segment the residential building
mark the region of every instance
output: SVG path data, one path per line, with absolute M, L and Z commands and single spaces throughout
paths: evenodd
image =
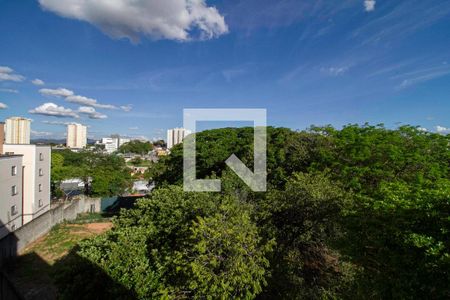
M 0 191 L 1 195 L 0 202 L 0 239 L 7 235 L 10 232 L 12 232 L 19 228 L 23 225 L 23 195 L 22 182 L 23 178 L 22 167 L 22 155 L 4 155 L 0 153 Z
M 8 155 L 22 155 L 23 189 L 23 205 L 22 209 L 23 213 L 23 224 L 25 224 L 49 210 L 50 206 L 50 183 L 51 161 L 51 150 L 50 146 L 31 145 L 11 144 L 4 144 L 4 152 Z
M 12 117 L 7 119 L 6 118 L 5 131 L 5 143 L 10 144 L 30 144 L 31 120 L 26 118 L 18 117 Z
M 77 149 L 81 149 L 86 147 L 87 143 L 87 127 L 81 124 L 74 123 L 72 124 L 67 125 L 67 140 L 66 145 L 68 148 Z
M 169 129 L 167 132 L 167 149 L 171 149 L 174 146 L 178 144 L 182 143 L 182 142 L 186 136 L 187 136 L 191 133 L 190 131 L 183 128 L 176 128 L 172 129 Z
M 119 148 L 123 145 L 127 143 L 131 142 L 131 139 L 127 138 L 124 138 L 120 137 L 119 140 L 118 146 Z
M 106 152 L 110 153 L 110 154 L 119 150 L 120 146 L 131 141 L 131 140 L 127 138 L 123 138 L 117 135 L 112 136 L 107 138 L 102 138 L 102 140 L 96 144 L 99 144 L 104 145 L 105 149 Z
M 4 136 L 4 132 L 5 128 L 4 127 L 4 123 L 2 122 L 0 122 L 0 155 L 3 154 L 3 150 L 4 138 L 5 140 Z

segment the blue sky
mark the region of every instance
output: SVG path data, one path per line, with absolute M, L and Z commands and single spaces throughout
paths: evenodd
M 0 0 L 0 109 L 0 120 L 14 115 L 32 118 L 33 137 L 63 138 L 67 122 L 79 122 L 89 125 L 89 136 L 97 138 L 115 133 L 131 136 L 153 138 L 165 137 L 165 129 L 182 126 L 182 108 L 267 108 L 269 125 L 303 129 L 311 125 L 331 124 L 338 127 L 350 123 L 383 123 L 390 127 L 406 124 L 419 125 L 431 131 L 450 132 L 450 1 L 415 1 L 359 0 L 345 1 L 267 0 L 189 1 L 185 0 L 109 1 L 81 0 Z

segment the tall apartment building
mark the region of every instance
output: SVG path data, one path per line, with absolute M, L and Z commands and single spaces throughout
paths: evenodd
M 21 155 L 22 161 L 20 165 L 23 173 L 23 180 L 18 187 L 22 185 L 23 191 L 23 205 L 22 209 L 23 215 L 23 224 L 25 224 L 44 213 L 50 209 L 50 189 L 51 155 L 51 146 L 8 144 L 4 144 L 4 153 L 8 155 Z M 4 189 L 0 189 L 3 194 Z
M 29 119 L 18 117 L 13 117 L 6 119 L 5 130 L 5 143 L 10 144 L 30 144 L 30 134 L 31 120 Z
M 191 133 L 190 131 L 183 128 L 175 128 L 173 129 L 169 129 L 167 132 L 167 148 L 170 149 L 174 146 L 181 143 L 184 139 L 187 136 Z
M 22 169 L 22 155 L 4 155 L 0 152 L 0 190 L 1 194 L 0 203 L 0 239 L 17 229 L 23 225 L 23 198 L 22 189 L 23 185 L 22 182 L 23 178 Z M 1 145 L 3 140 L 1 140 L 0 143 Z
M 2 122 L 0 122 L 0 155 L 3 154 L 3 146 L 5 138 L 4 135 L 4 129 L 5 131 L 4 125 L 6 125 Z
M 67 137 L 66 146 L 69 148 L 81 149 L 86 147 L 87 143 L 87 127 L 81 124 L 73 123 L 75 124 L 69 124 L 67 127 Z

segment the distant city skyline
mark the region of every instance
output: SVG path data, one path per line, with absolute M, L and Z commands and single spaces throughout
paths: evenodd
M 90 139 L 98 139 L 115 134 L 132 138 L 166 139 L 166 129 L 182 127 L 182 112 L 184 108 L 267 108 L 269 125 L 301 129 L 314 125 L 332 125 L 338 127 L 351 123 L 384 123 L 389 129 L 404 124 L 416 125 L 433 132 L 450 133 L 450 1 L 395 1 L 355 0 L 347 1 L 249 0 L 196 2 L 195 14 L 181 6 L 169 6 L 168 2 L 153 1 L 141 7 L 143 2 L 128 3 L 129 17 L 117 19 L 111 12 L 108 2 L 99 2 L 98 15 L 89 14 L 88 0 L 75 12 L 69 1 L 26 0 L 22 1 L 2 1 L 0 5 L 0 121 L 15 116 L 32 119 L 31 138 L 65 139 L 66 125 L 73 122 L 87 124 Z M 170 16 L 190 15 L 188 22 Z M 148 23 L 134 24 L 146 18 L 160 20 Z M 143 15 L 131 15 L 136 11 Z

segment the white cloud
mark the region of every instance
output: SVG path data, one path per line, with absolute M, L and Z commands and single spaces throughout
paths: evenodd
M 114 105 L 106 104 L 102 104 L 98 103 L 96 99 L 90 98 L 83 96 L 78 95 L 74 95 L 72 96 L 68 96 L 65 101 L 82 105 L 106 109 L 117 109 Z
M 438 125 L 435 127 L 436 131 L 437 132 L 443 134 L 450 134 L 450 128 Z
M 9 107 L 5 104 L 1 102 L 0 103 L 0 109 L 5 109 Z
M 107 115 L 102 114 L 96 111 L 95 109 L 96 108 L 83 106 L 84 107 L 80 107 L 78 111 L 79 113 L 87 115 L 90 119 L 106 119 L 107 117 Z
M 74 95 L 74 92 L 70 90 L 63 88 L 59 88 L 57 89 L 40 89 L 39 92 L 40 93 L 43 95 L 59 97 L 68 97 Z
M 97 27 L 106 34 L 113 38 L 127 38 L 134 42 L 138 41 L 141 36 L 147 36 L 154 39 L 164 39 L 184 41 L 193 39 L 192 32 L 199 32 L 199 38 L 208 39 L 216 37 L 228 32 L 228 28 L 223 17 L 215 7 L 207 6 L 205 0 L 123 0 L 100 1 L 96 0 L 39 0 L 40 5 L 44 9 L 65 17 L 85 21 L 90 23 Z
M 75 95 L 73 91 L 63 88 L 59 88 L 57 89 L 40 89 L 39 92 L 43 95 L 50 96 L 63 97 L 68 102 L 84 106 L 88 106 L 103 109 L 119 109 L 115 106 L 110 104 L 101 104 L 95 99 L 79 95 Z M 124 110 L 129 108 L 131 111 L 131 106 L 120 106 Z
M 349 69 L 349 67 L 330 67 L 328 68 L 321 68 L 321 71 L 329 75 L 334 76 L 339 76 L 345 74 Z
M 132 110 L 133 106 L 131 105 L 126 105 L 124 106 L 120 106 L 120 110 L 121 109 L 126 112 L 130 112 Z
M 39 86 L 45 85 L 45 82 L 43 80 L 39 79 L 35 78 L 37 79 L 35 79 L 31 81 L 34 85 Z
M 51 132 L 40 131 L 36 131 L 32 130 L 31 133 L 32 136 L 37 137 L 47 137 L 55 135 Z
M 2 66 L 0 66 L 0 81 L 9 81 L 20 82 L 24 80 L 25 78 L 25 77 L 15 73 L 14 70 L 8 67 Z
M 0 92 L 15 93 L 19 93 L 19 91 L 15 89 L 8 89 L 2 88 L 1 87 Z
M 50 125 L 56 125 L 65 126 L 73 123 L 71 122 L 67 122 L 55 121 L 51 121 L 46 120 L 42 121 L 42 123 Z
M 79 118 L 79 117 L 76 112 L 68 108 L 65 108 L 61 106 L 59 106 L 53 103 L 44 103 L 44 104 L 29 111 L 29 113 L 34 114 L 46 115 L 47 116 L 62 117 Z
M 130 127 L 127 129 L 132 130 L 139 130 L 139 127 L 135 126 L 137 127 Z
M 370 12 L 375 10 L 376 1 L 374 0 L 365 0 L 364 3 L 365 11 Z

